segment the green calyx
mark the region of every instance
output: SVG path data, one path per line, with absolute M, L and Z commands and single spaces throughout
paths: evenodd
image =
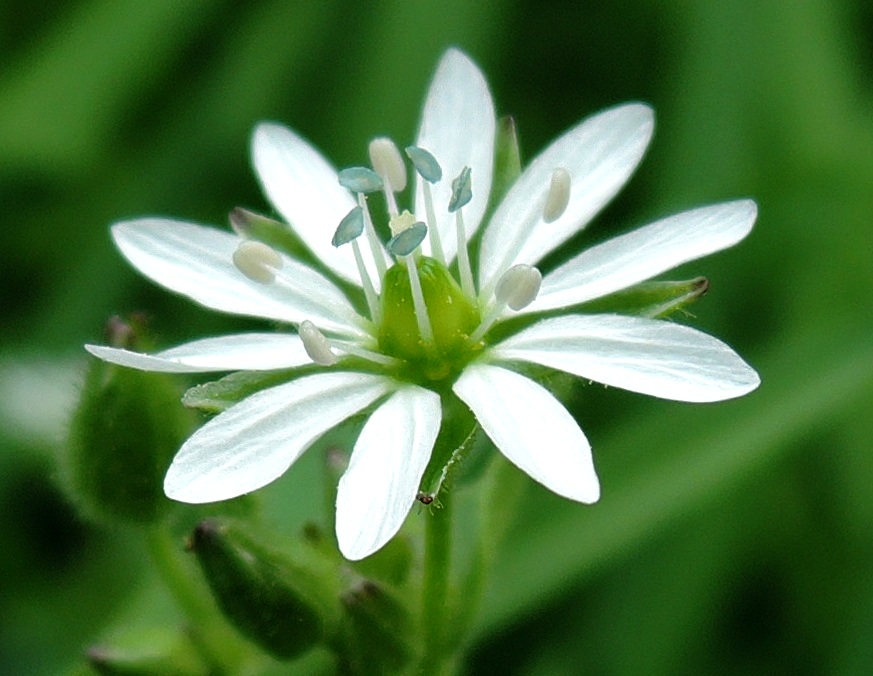
M 398 262 L 386 272 L 382 292 L 382 319 L 378 332 L 380 351 L 396 358 L 404 364 L 402 376 L 416 382 L 432 382 L 447 379 L 458 373 L 484 346 L 470 342 L 470 336 L 482 320 L 475 299 L 467 297 L 444 265 L 432 258 L 421 256 L 415 263 L 434 336 L 431 343 L 422 338 L 416 315 L 406 262 Z

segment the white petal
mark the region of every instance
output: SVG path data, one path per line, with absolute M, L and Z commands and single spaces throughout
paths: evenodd
M 334 233 L 340 222 L 356 204 L 352 194 L 338 183 L 337 171 L 310 143 L 288 128 L 274 123 L 261 123 L 255 129 L 252 141 L 252 161 L 264 192 L 274 207 L 291 226 L 313 253 L 342 278 L 359 286 L 361 282 L 351 246 L 334 247 L 331 242 Z M 374 285 L 378 288 L 378 277 L 370 256 L 365 256 Z
M 166 475 L 164 489 L 168 497 L 187 503 L 204 503 L 229 499 L 255 490 L 275 480 L 316 440 L 328 430 L 372 403 L 391 388 L 392 382 L 383 377 L 354 372 L 336 372 L 305 377 L 254 394 L 219 415 L 198 430 L 180 449 Z
M 756 388 L 760 382 L 758 375 L 730 348 L 719 340 L 694 329 L 665 321 L 616 315 L 572 315 L 544 320 L 507 339 L 492 350 L 491 358 L 535 362 L 605 384 L 666 399 L 694 402 L 717 401 L 741 396 Z
M 496 124 L 494 106 L 486 80 L 476 65 L 463 53 L 456 49 L 449 49 L 441 60 L 430 86 L 424 106 L 416 144 L 432 153 L 439 163 L 443 172 L 442 180 L 432 186 L 436 217 L 447 260 L 452 260 L 458 251 L 454 215 L 446 212 L 452 192 L 452 180 L 457 177 L 465 166 L 471 167 L 472 200 L 462 209 L 468 238 L 477 230 L 487 207 L 492 181 Z M 416 178 L 416 214 L 424 221 L 425 213 L 422 179 Z
M 201 339 L 150 355 L 107 346 L 85 345 L 86 350 L 100 359 L 115 364 L 147 371 L 175 373 L 247 370 L 269 370 L 292 367 L 311 363 L 298 336 L 293 334 L 271 333 L 249 333 Z
M 245 277 L 233 264 L 232 257 L 241 240 L 235 235 L 195 224 L 158 218 L 147 218 L 114 224 L 111 234 L 122 253 L 141 273 L 168 289 L 184 295 L 207 307 L 224 312 L 296 323 L 309 319 L 323 330 L 334 331 L 347 335 L 363 335 L 360 319 L 343 293 L 321 274 L 284 255 L 281 275 L 294 280 L 293 286 L 279 280 L 272 284 L 259 284 Z
M 485 231 L 482 242 L 479 275 L 480 289 L 491 289 L 503 272 L 516 263 L 536 264 L 541 258 L 584 227 L 595 215 L 622 187 L 641 160 L 653 132 L 654 121 L 652 109 L 642 104 L 626 104 L 602 112 L 585 120 L 555 141 L 528 166 L 503 199 Z M 543 222 L 543 210 L 554 170 L 561 167 L 569 173 L 571 180 L 569 204 L 562 215 L 551 223 Z
M 370 555 L 387 543 L 400 529 L 414 501 L 440 427 L 441 418 L 440 397 L 434 392 L 415 386 L 407 386 L 395 393 L 373 413 L 365 425 L 355 445 L 349 466 L 339 483 L 337 498 L 336 531 L 340 550 L 347 559 L 358 560 Z
M 559 495 L 585 503 L 597 502 L 600 494 L 599 484 L 595 471 L 589 443 L 573 418 L 555 398 L 540 385 L 516 373 L 493 365 L 474 364 L 467 367 L 453 387 L 454 392 L 471 408 L 483 429 L 501 452 L 512 462 L 534 479 Z
M 523 311 L 532 312 L 564 307 L 604 296 L 646 280 L 681 264 L 732 246 L 744 238 L 751 230 L 757 214 L 756 204 L 750 200 L 741 200 L 690 210 L 661 220 L 588 249 L 557 268 L 545 276 L 537 299 Z

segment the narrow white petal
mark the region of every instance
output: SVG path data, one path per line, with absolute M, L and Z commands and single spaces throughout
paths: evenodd
M 416 145 L 430 151 L 440 164 L 443 174 L 442 180 L 432 186 L 436 216 L 445 254 L 449 261 L 455 257 L 458 246 L 455 228 L 455 218 L 447 209 L 452 190 L 451 184 L 465 166 L 471 167 L 472 200 L 462 209 L 468 238 L 478 229 L 488 203 L 492 181 L 496 124 L 494 106 L 486 80 L 476 65 L 463 53 L 456 49 L 449 49 L 441 60 L 430 86 L 424 106 Z M 422 178 L 416 177 L 416 213 L 420 219 L 424 219 L 425 213 Z
M 537 299 L 523 311 L 532 312 L 564 307 L 601 297 L 644 281 L 684 263 L 732 246 L 744 238 L 751 230 L 757 214 L 756 204 L 750 200 L 740 200 L 691 210 L 663 219 L 588 249 L 546 275 Z
M 534 479 L 559 495 L 581 502 L 592 503 L 599 499 L 600 490 L 588 441 L 574 419 L 558 401 L 542 386 L 514 372 L 493 365 L 474 364 L 467 367 L 453 387 L 454 392 L 471 408 L 483 429 L 499 450 L 512 462 Z
M 652 109 L 642 104 L 627 104 L 607 110 L 585 120 L 555 141 L 528 166 L 503 199 L 485 231 L 482 243 L 479 274 L 480 288 L 491 288 L 502 273 L 516 263 L 535 264 L 544 256 L 583 228 L 622 187 L 641 160 L 652 135 L 654 122 Z M 544 222 L 543 213 L 554 170 L 565 169 L 570 175 L 570 196 L 567 208 L 559 218 L 549 223 Z
M 184 444 L 174 459 L 165 478 L 164 489 L 168 497 L 187 503 L 204 503 L 229 499 L 255 490 L 275 480 L 316 440 L 328 430 L 364 408 L 388 391 L 393 384 L 387 378 L 361 373 L 337 372 L 306 377 L 256 393 L 222 413 L 202 427 Z
M 283 254 L 282 275 L 294 280 L 293 287 L 287 284 L 260 284 L 245 277 L 233 264 L 232 257 L 241 240 L 235 235 L 200 225 L 160 218 L 147 218 L 114 224 L 112 234 L 116 244 L 127 260 L 143 274 L 169 290 L 182 294 L 207 307 L 229 313 L 296 323 L 309 319 L 322 329 L 349 335 L 363 335 L 359 319 L 345 295 L 321 274 Z
M 129 350 L 105 346 L 85 345 L 85 349 L 93 355 L 107 362 L 140 370 L 173 373 L 248 370 L 269 370 L 299 366 L 310 362 L 299 337 L 293 334 L 271 333 L 249 333 L 201 339 L 153 354 L 138 353 Z
M 274 123 L 261 123 L 255 129 L 252 141 L 252 161 L 264 192 L 274 207 L 290 225 L 314 254 L 342 278 L 359 286 L 361 282 L 351 246 L 334 247 L 331 242 L 334 232 L 341 221 L 356 204 L 352 194 L 338 183 L 338 172 L 309 142 L 288 128 Z M 372 260 L 367 260 L 371 277 L 378 288 L 378 280 Z
M 534 362 L 605 384 L 666 399 L 693 402 L 717 401 L 741 396 L 755 389 L 761 383 L 757 373 L 724 343 L 695 329 L 665 321 L 616 315 L 571 315 L 544 320 L 507 339 L 492 350 L 491 358 Z
M 414 501 L 440 427 L 441 416 L 440 399 L 436 393 L 416 386 L 407 386 L 395 393 L 374 412 L 365 425 L 355 445 L 348 469 L 340 480 L 337 497 L 336 531 L 340 550 L 347 559 L 358 560 L 370 555 L 387 543 L 400 529 Z

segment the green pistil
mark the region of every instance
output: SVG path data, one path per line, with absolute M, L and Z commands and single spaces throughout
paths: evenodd
M 382 299 L 382 318 L 378 335 L 380 351 L 398 359 L 404 364 L 402 376 L 416 382 L 431 382 L 447 379 L 458 373 L 481 349 L 481 345 L 471 342 L 470 336 L 482 320 L 475 300 L 466 296 L 443 264 L 430 257 L 420 256 L 416 263 L 423 294 L 434 336 L 431 344 L 422 339 L 416 317 L 408 273 L 403 262 L 397 263 L 387 271 L 383 284 Z

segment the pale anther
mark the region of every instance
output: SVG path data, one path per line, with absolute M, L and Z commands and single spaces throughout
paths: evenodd
M 562 168 L 557 168 L 553 172 L 543 211 L 543 220 L 547 223 L 551 223 L 561 217 L 569 204 L 571 183 L 571 178 L 568 172 Z
M 403 160 L 397 147 L 391 139 L 382 137 L 372 140 L 369 145 L 369 154 L 371 163 L 376 173 L 389 184 L 392 192 L 400 192 L 406 188 L 406 170 Z
M 302 342 L 307 355 L 317 364 L 325 366 L 330 366 L 335 364 L 338 359 L 331 349 L 330 345 L 327 339 L 315 325 L 310 320 L 305 320 L 298 326 L 298 334 Z
M 248 278 L 258 283 L 267 284 L 274 283 L 276 276 L 276 271 L 282 267 L 282 259 L 280 254 L 270 247 L 261 242 L 253 240 L 247 240 L 240 243 L 232 257 L 234 265 Z
M 504 304 L 516 311 L 523 309 L 535 300 L 539 292 L 542 281 L 542 275 L 537 268 L 526 264 L 517 264 L 505 272 L 499 280 L 495 293 L 495 297 L 499 303 Z
M 396 236 L 413 226 L 417 221 L 414 215 L 407 210 L 402 211 L 404 212 L 391 217 L 389 221 L 389 226 L 392 236 Z
M 435 183 L 442 179 L 442 169 L 436 159 L 430 152 L 423 148 L 415 146 L 410 146 L 405 149 L 407 155 L 413 163 L 414 167 L 421 177 L 430 183 Z
M 357 193 L 368 193 L 377 191 L 383 189 L 383 182 L 378 173 L 366 167 L 351 167 L 340 171 L 338 175 L 338 180 L 341 185 L 351 191 Z

